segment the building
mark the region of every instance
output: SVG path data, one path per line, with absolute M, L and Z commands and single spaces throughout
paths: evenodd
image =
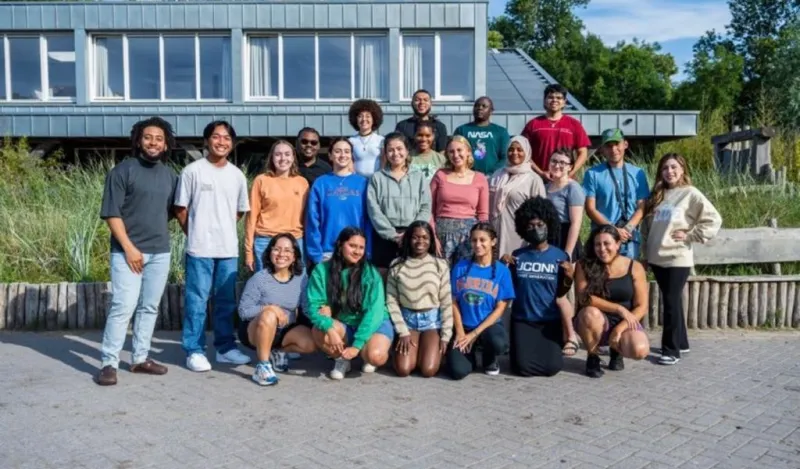
M 487 0 L 294 0 L 153 1 L 59 2 L 0 2 L 0 136 L 25 137 L 44 150 L 59 145 L 72 149 L 125 148 L 132 123 L 155 114 L 172 121 L 181 144 L 189 151 L 199 145 L 203 126 L 215 118 L 228 119 L 251 148 L 264 148 L 265 138 L 292 137 L 304 126 L 316 127 L 326 137 L 352 134 L 346 112 L 352 100 L 364 97 L 381 101 L 386 116 L 380 133 L 386 133 L 410 113 L 409 96 L 420 87 L 433 92 L 434 112 L 451 130 L 470 119 L 473 99 L 488 94 L 496 103 L 495 121 L 516 133 L 542 109 L 542 89 L 554 79 L 521 50 L 487 50 Z M 698 112 L 662 111 L 590 111 L 571 97 L 568 112 L 581 120 L 590 136 L 597 136 L 605 128 L 619 126 L 633 139 L 651 141 L 696 135 Z

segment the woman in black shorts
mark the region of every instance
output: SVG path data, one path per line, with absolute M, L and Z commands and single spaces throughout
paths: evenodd
M 575 274 L 576 296 L 578 305 L 581 309 L 578 314 L 578 332 L 582 339 L 588 354 L 585 374 L 596 379 L 604 374 L 597 351 L 598 346 L 608 345 L 610 349 L 609 369 L 617 371 L 624 369 L 623 357 L 638 360 L 645 358 L 649 352 L 649 341 L 640 323 L 648 309 L 648 285 L 644 268 L 640 263 L 619 254 L 620 237 L 616 228 L 611 225 L 604 225 L 593 230 L 587 242 L 585 256 L 578 262 Z
M 264 386 L 277 384 L 279 380 L 274 371 L 288 372 L 288 361 L 285 352 L 306 353 L 313 353 L 316 349 L 311 332 L 311 323 L 304 314 L 299 314 L 300 310 L 307 311 L 306 300 L 307 279 L 300 249 L 295 239 L 291 234 L 283 233 L 272 238 L 265 250 L 263 260 L 264 269 L 253 275 L 248 281 L 240 299 L 239 314 L 242 320 L 238 330 L 239 339 L 242 344 L 256 351 L 258 361 L 252 379 L 258 384 Z
M 410 170 L 411 159 L 408 140 L 400 133 L 391 133 L 385 137 L 384 146 L 385 166 L 370 178 L 367 195 L 367 209 L 374 229 L 378 236 L 373 236 L 372 253 L 372 262 L 380 271 L 384 278 L 389 265 L 398 257 L 404 232 L 411 223 L 418 221 L 429 222 L 431 218 L 431 199 L 430 186 L 422 172 Z

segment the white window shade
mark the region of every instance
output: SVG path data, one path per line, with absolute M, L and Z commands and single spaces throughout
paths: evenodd
M 386 99 L 388 87 L 388 72 L 386 64 L 388 63 L 388 42 L 385 37 L 356 37 L 355 48 L 356 65 L 355 69 L 356 77 L 356 97 L 380 100 Z

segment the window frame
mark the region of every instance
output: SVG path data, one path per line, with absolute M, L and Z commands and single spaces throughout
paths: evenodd
M 243 36 L 243 94 L 245 102 L 275 102 L 308 103 L 318 102 L 333 103 L 348 103 L 361 98 L 356 95 L 356 58 L 355 49 L 357 37 L 378 37 L 386 40 L 387 50 L 387 57 L 385 63 L 387 78 L 387 88 L 383 91 L 385 95 L 378 98 L 369 98 L 379 102 L 389 102 L 388 71 L 390 63 L 388 47 L 389 43 L 389 36 L 385 32 L 375 31 L 356 32 L 352 31 L 326 31 L 322 32 L 310 31 L 294 31 L 290 32 L 263 33 L 257 32 L 248 33 Z M 344 98 L 320 98 L 319 37 L 348 37 L 350 44 L 350 62 L 349 66 L 350 82 L 350 97 Z M 285 74 L 284 51 L 284 41 L 285 37 L 314 37 L 314 97 L 304 98 L 285 98 L 284 78 Z M 277 38 L 278 50 L 278 77 L 277 96 L 252 96 L 250 86 L 250 60 L 249 47 L 251 38 Z
M 89 45 L 88 64 L 88 73 L 89 101 L 95 103 L 199 103 L 232 103 L 233 95 L 232 69 L 234 60 L 231 47 L 230 67 L 227 68 L 231 74 L 231 95 L 227 98 L 202 98 L 202 88 L 200 42 L 201 38 L 218 38 L 227 39 L 232 44 L 232 36 L 223 32 L 187 32 L 177 31 L 173 33 L 149 32 L 112 32 L 93 32 L 87 39 Z M 193 38 L 194 52 L 195 85 L 195 97 L 191 99 L 166 99 L 165 62 L 165 37 L 188 38 Z M 154 38 L 158 38 L 159 70 L 159 98 L 130 99 L 130 77 L 129 38 Z M 123 97 L 107 97 L 97 96 L 96 81 L 96 38 L 118 37 L 122 39 L 123 67 Z
M 474 45 L 475 38 L 475 34 L 474 30 L 464 29 L 456 29 L 454 30 L 435 31 L 431 30 L 415 30 L 401 31 L 399 42 L 398 66 L 399 80 L 399 91 L 400 101 L 407 102 L 411 102 L 413 96 L 403 96 L 404 88 L 403 67 L 405 58 L 404 55 L 404 37 L 433 37 L 434 41 L 434 89 L 429 91 L 434 94 L 431 97 L 432 101 L 465 102 L 473 102 L 475 72 L 476 66 L 473 58 L 472 69 L 469 76 L 469 86 L 472 91 L 470 95 L 443 95 L 441 92 L 441 78 L 442 74 L 441 69 L 442 64 L 441 43 L 441 34 L 456 33 L 466 33 L 471 35 Z
M 66 97 L 55 97 L 50 95 L 48 49 L 48 36 L 57 36 L 67 38 L 73 38 L 72 33 L 54 32 L 0 33 L 0 45 L 3 49 L 3 63 L 0 72 L 4 74 L 5 82 L 4 97 L 0 97 L 0 103 L 75 103 L 78 96 Z M 42 94 L 42 99 L 12 99 L 12 69 L 11 65 L 10 40 L 15 38 L 31 38 L 38 39 L 39 47 L 39 83 Z M 74 62 L 76 86 L 75 93 L 77 96 L 77 62 Z M 72 53 L 76 54 L 74 44 Z

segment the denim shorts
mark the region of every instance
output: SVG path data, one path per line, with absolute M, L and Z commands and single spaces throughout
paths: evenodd
M 437 330 L 442 328 L 441 316 L 439 308 L 435 308 L 424 312 L 417 312 L 405 308 L 401 308 L 401 312 L 404 320 L 409 330 L 421 332 L 431 330 Z
M 394 338 L 394 330 L 392 322 L 387 318 L 381 323 L 379 327 L 375 332 L 375 334 L 381 334 L 387 337 L 391 342 Z M 357 328 L 344 324 L 346 335 L 346 343 L 349 345 L 353 343 L 355 334 L 357 330 Z

